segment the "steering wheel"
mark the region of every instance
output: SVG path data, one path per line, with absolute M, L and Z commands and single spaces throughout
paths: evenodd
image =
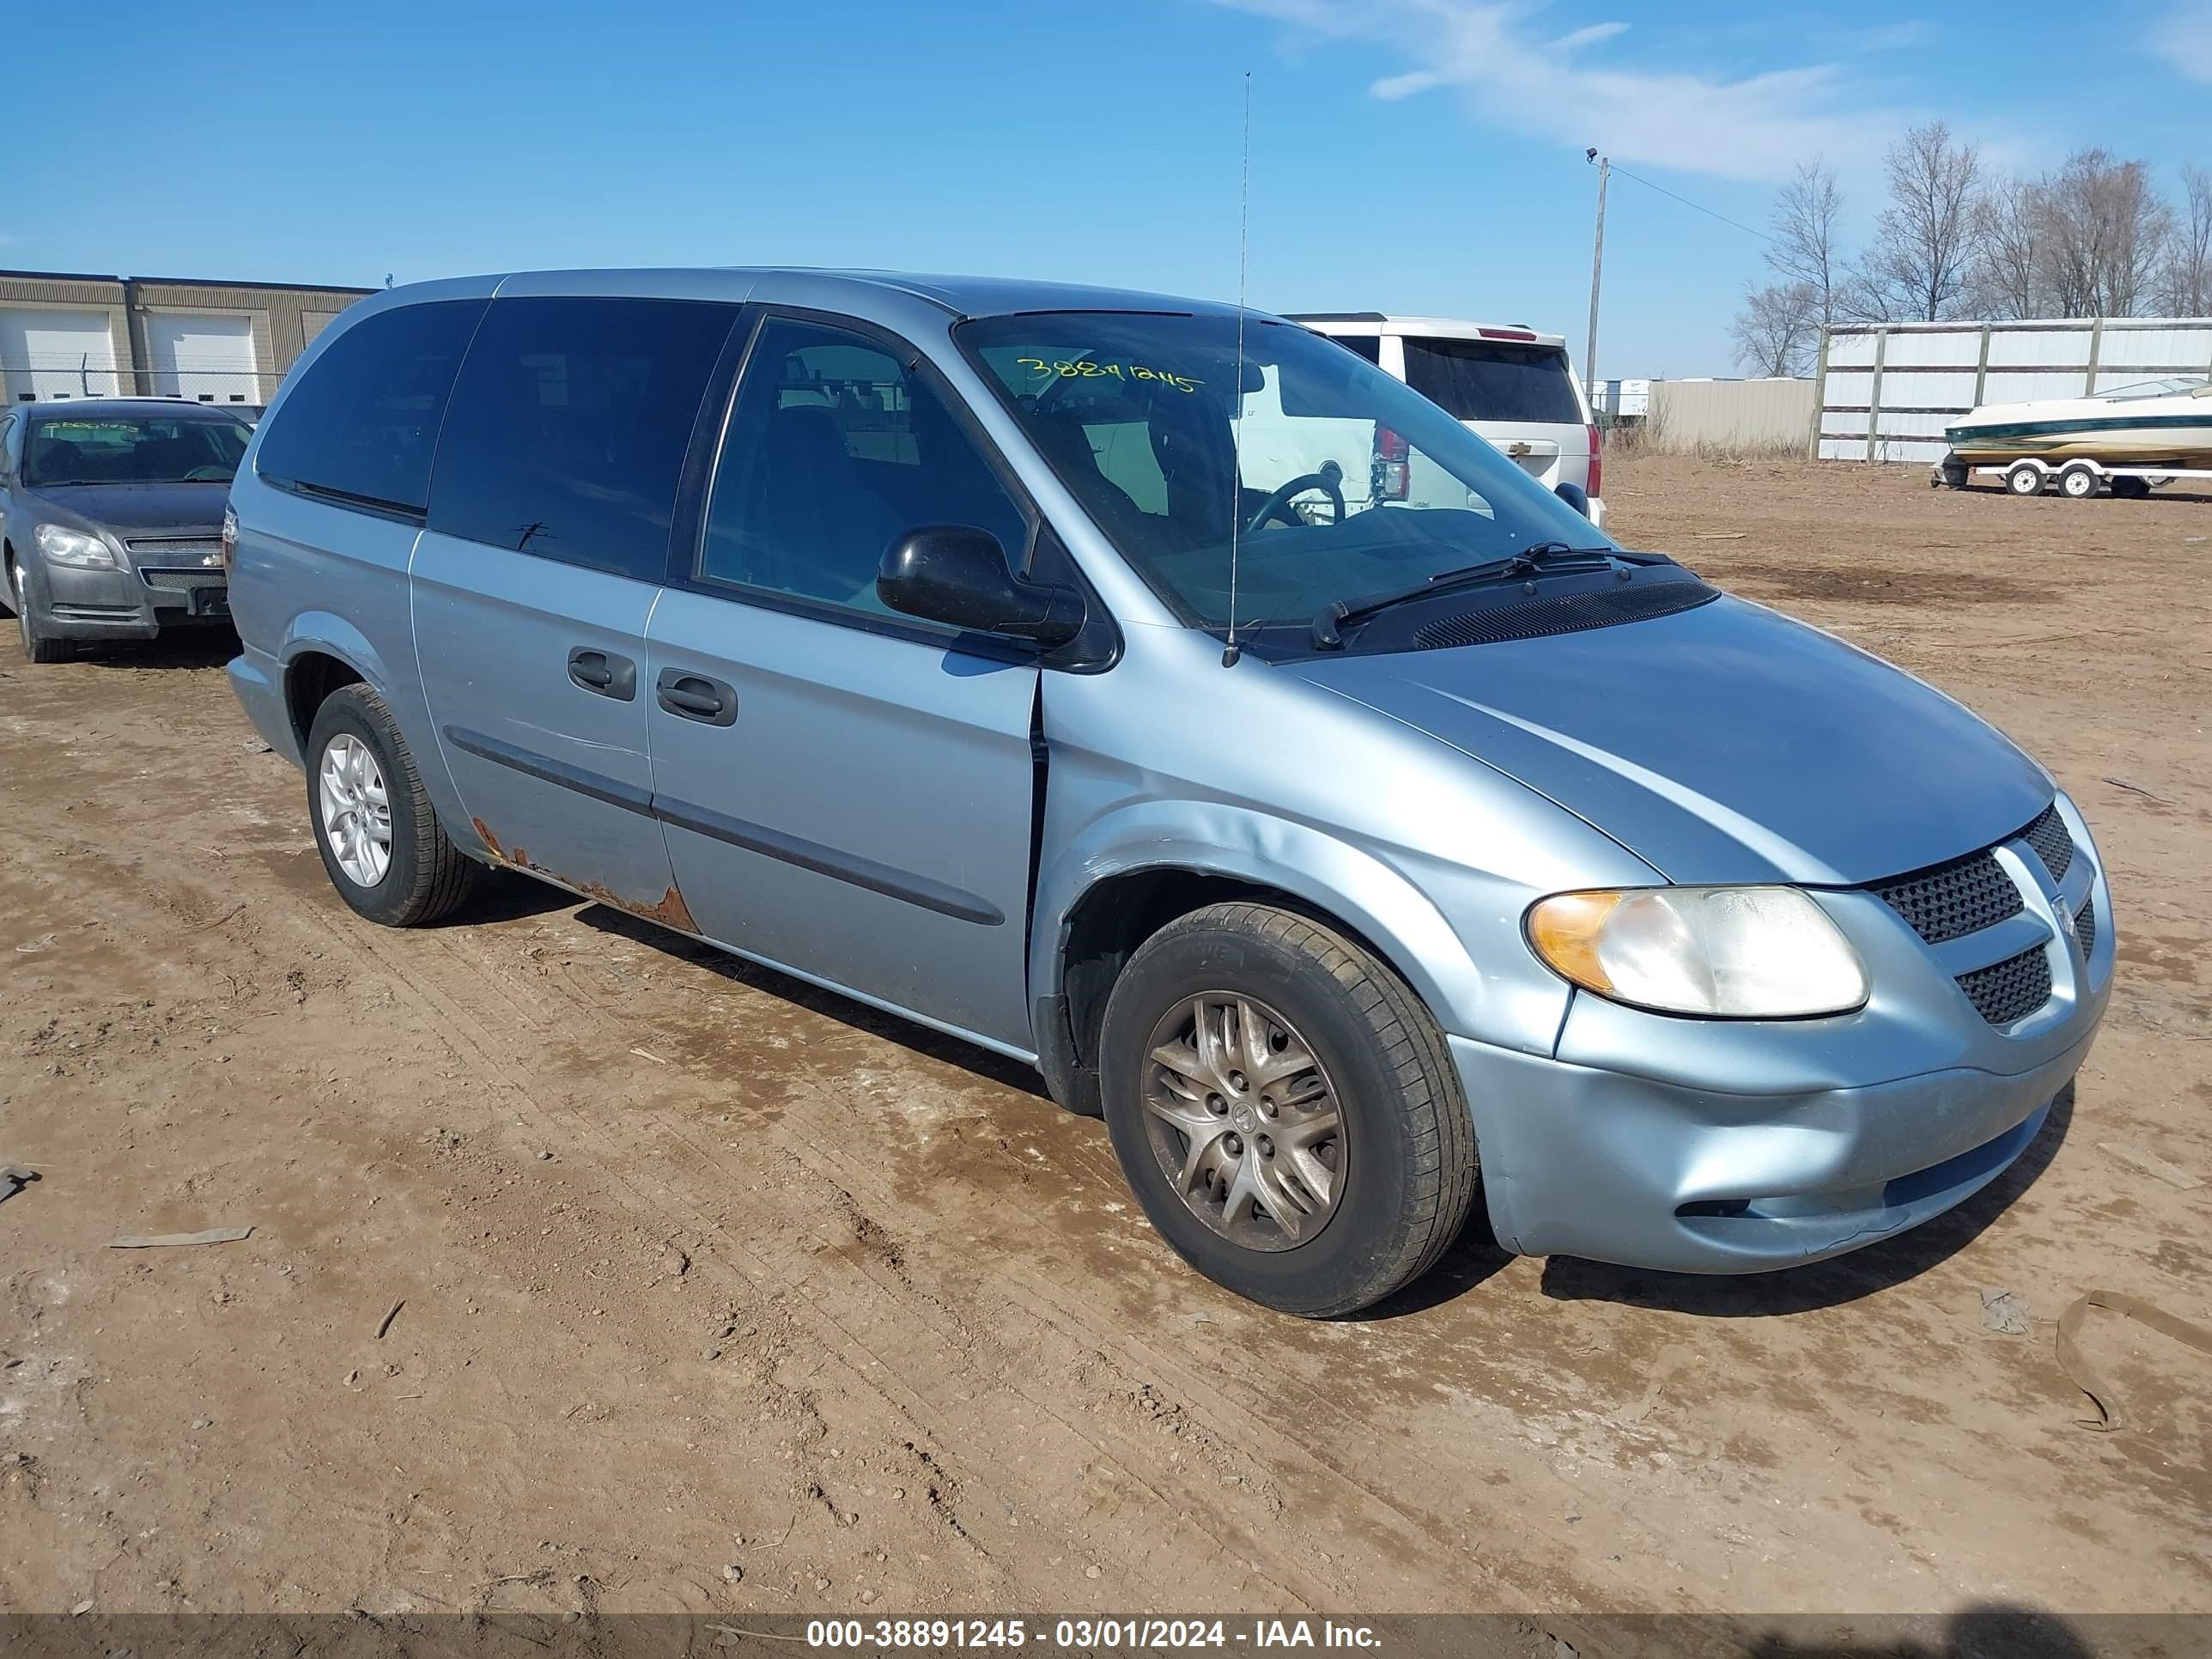
M 1341 486 L 1343 470 L 1334 459 L 1325 462 L 1319 471 L 1291 479 L 1273 491 L 1245 526 L 1248 532 L 1255 532 L 1271 518 L 1277 518 L 1288 527 L 1301 527 L 1305 522 L 1291 511 L 1289 503 L 1295 496 L 1310 489 L 1320 489 L 1328 495 L 1334 513 L 1334 524 L 1342 525 L 1347 514 Z

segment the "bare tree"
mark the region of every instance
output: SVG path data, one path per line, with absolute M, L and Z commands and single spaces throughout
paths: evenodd
M 1860 259 L 1850 295 L 1850 308 L 1875 320 L 1904 319 L 1933 320 L 1953 313 L 1966 288 L 1973 246 L 1972 212 L 1981 171 L 1978 146 L 1953 139 L 1946 123 L 1936 119 L 1912 128 L 1886 155 L 1889 203 L 1877 221 L 1875 240 Z
M 2173 215 L 2153 188 L 2145 163 L 2119 161 L 2100 148 L 2079 151 L 2038 186 L 2044 201 L 2045 266 L 2054 314 L 2086 317 L 2131 315 L 2149 296 L 2172 229 Z
M 1821 295 L 1813 283 L 1799 281 L 1748 289 L 1730 328 L 1738 365 L 1752 374 L 1768 376 L 1803 375 L 1813 367 L 1823 323 Z
M 2159 285 L 2159 304 L 2165 314 L 2180 317 L 2212 317 L 2212 169 L 2185 165 L 2181 171 L 2184 190 L 2181 209 L 2169 239 Z
M 1842 197 L 1834 177 L 1818 156 L 1798 164 L 1792 180 L 1779 192 L 1771 216 L 1774 235 L 1765 261 L 1781 280 L 1778 288 L 1809 287 L 1816 299 L 1818 323 L 1824 326 L 1835 321 L 1844 263 L 1841 246 Z
M 1972 218 L 1973 248 L 1966 288 L 1970 310 L 1982 316 L 2006 320 L 2045 315 L 2045 203 L 2036 182 L 2003 178 L 1981 194 L 1974 204 Z

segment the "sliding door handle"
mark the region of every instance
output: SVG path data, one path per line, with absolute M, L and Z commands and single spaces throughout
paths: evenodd
M 702 723 L 724 727 L 734 724 L 738 703 L 733 689 L 726 683 L 712 678 L 672 668 L 663 668 L 656 679 L 656 696 L 660 707 L 671 714 Z
M 572 648 L 568 656 L 568 673 L 572 683 L 586 690 L 626 702 L 634 700 L 636 689 L 636 668 L 632 659 L 594 647 Z

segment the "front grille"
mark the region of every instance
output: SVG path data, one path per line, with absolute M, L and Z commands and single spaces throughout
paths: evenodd
M 1938 944 L 1985 929 L 2019 914 L 2024 907 L 2020 890 L 1987 850 L 1870 889 L 1903 917 L 1928 944 Z
M 167 591 L 190 592 L 206 588 L 220 588 L 227 586 L 227 574 L 220 569 L 173 569 L 142 568 L 140 573 L 148 586 Z
M 208 554 L 221 552 L 220 538 L 208 537 L 126 538 L 125 546 L 134 552 L 198 560 Z
M 1642 586 L 1626 585 L 1466 612 L 1423 625 L 1413 636 L 1416 648 L 1443 648 L 1551 636 L 1674 614 L 1698 607 L 1719 598 L 1721 591 L 1693 578 L 1656 581 Z
M 2053 805 L 2020 833 L 2041 860 L 2054 883 L 2063 881 L 2076 851 L 2068 830 Z
M 2093 955 L 2097 938 L 2098 921 L 2093 901 L 2085 900 L 2076 918 L 2075 931 L 2082 958 L 2085 962 Z
M 2009 1025 L 2041 1008 L 2051 997 L 2052 980 L 2045 949 L 2039 945 L 1997 963 L 1958 976 L 1957 982 L 1978 1012 L 1992 1026 Z

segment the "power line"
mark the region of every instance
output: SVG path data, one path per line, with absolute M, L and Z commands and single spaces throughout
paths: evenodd
M 1773 243 L 1776 240 L 1766 233 L 1748 226 L 1641 177 L 1616 163 L 1611 163 L 1611 169 L 1656 191 L 1693 210 L 1769 243 Z

